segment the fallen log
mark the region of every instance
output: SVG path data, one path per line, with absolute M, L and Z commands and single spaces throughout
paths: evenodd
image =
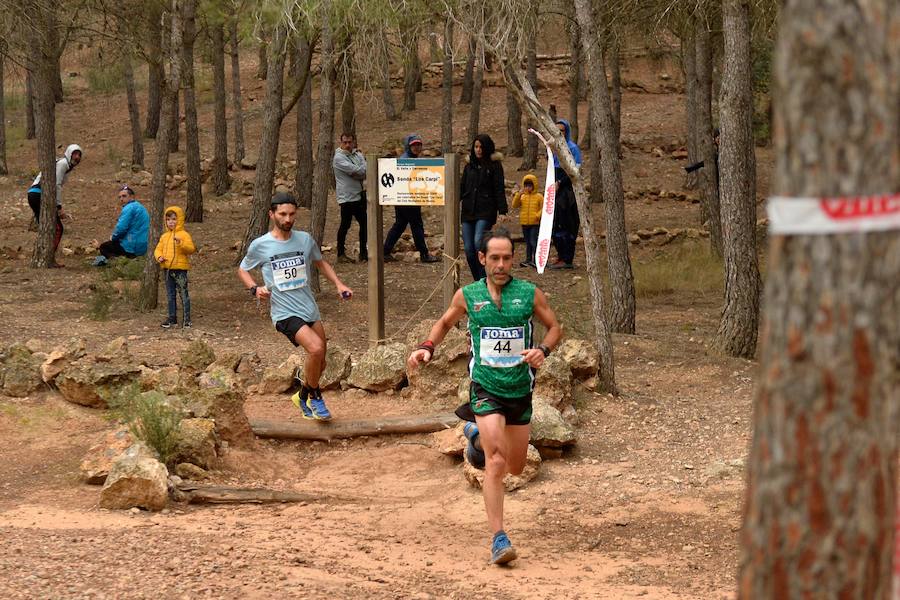
M 327 441 L 338 439 L 366 436 L 415 433 L 430 433 L 450 428 L 459 422 L 459 418 L 451 412 L 434 415 L 387 417 L 372 419 L 353 420 L 313 421 L 286 423 L 255 420 L 250 422 L 251 428 L 257 436 L 267 438 Z
M 250 503 L 258 504 L 300 502 L 319 502 L 336 500 L 345 502 L 349 499 L 334 498 L 330 496 L 274 490 L 265 488 L 243 488 L 223 486 L 201 486 L 186 484 L 179 484 L 175 496 L 175 500 L 192 504 L 227 504 Z

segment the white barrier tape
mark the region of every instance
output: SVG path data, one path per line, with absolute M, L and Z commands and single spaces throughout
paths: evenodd
M 888 194 L 876 196 L 835 198 L 807 198 L 771 197 L 766 205 L 769 222 L 769 232 L 776 235 L 801 234 L 812 235 L 857 232 L 882 231 L 900 229 L 900 194 Z
M 547 165 L 542 213 L 539 229 L 538 242 L 535 257 L 530 257 L 535 260 L 537 273 L 542 274 L 549 260 L 553 221 L 556 199 L 555 171 L 553 161 L 553 155 L 548 141 L 536 130 L 529 128 L 528 131 L 536 136 L 546 146 L 547 160 Z

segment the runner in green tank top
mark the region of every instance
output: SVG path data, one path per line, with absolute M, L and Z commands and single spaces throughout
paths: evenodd
M 516 559 L 516 552 L 503 529 L 504 476 L 508 473 L 518 475 L 524 468 L 530 435 L 531 399 L 535 371 L 561 338 L 560 326 L 542 291 L 530 282 L 511 278 L 510 272 L 513 263 L 514 247 L 508 231 L 500 229 L 484 233 L 478 255 L 479 261 L 485 266 L 487 277 L 456 292 L 448 309 L 432 328 L 428 338 L 411 353 L 407 363 L 411 369 L 431 359 L 437 346 L 462 317 L 468 316 L 471 339 L 470 375 L 472 380 L 469 403 L 457 409 L 457 415 L 467 421 L 464 431 L 470 443 L 465 456 L 474 466 L 485 469 L 483 494 L 489 526 L 494 534 L 491 561 L 498 565 Z M 532 316 L 537 316 L 547 331 L 540 345 L 533 346 Z

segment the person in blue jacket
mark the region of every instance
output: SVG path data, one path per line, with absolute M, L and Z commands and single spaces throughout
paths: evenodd
M 558 156 L 554 153 L 554 162 L 556 182 L 556 204 L 554 214 L 552 239 L 557 251 L 557 260 L 549 265 L 549 269 L 572 269 L 576 248 L 576 242 L 580 226 L 580 221 L 573 184 L 565 170 L 561 167 Z M 579 147 L 571 138 L 569 121 L 560 119 L 555 122 L 560 131 L 564 136 L 569 150 L 578 166 L 582 165 L 582 156 Z
M 99 247 L 100 256 L 95 259 L 93 266 L 105 266 L 109 259 L 120 256 L 131 258 L 145 255 L 147 251 L 150 221 L 146 208 L 136 199 L 134 190 L 125 184 L 118 192 L 118 198 L 122 207 L 117 223 L 110 240 L 102 243 Z

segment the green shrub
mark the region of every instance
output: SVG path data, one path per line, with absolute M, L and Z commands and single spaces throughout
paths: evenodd
M 86 69 L 86 79 L 90 90 L 94 92 L 103 93 L 109 93 L 116 92 L 124 88 L 124 76 L 121 66 L 118 62 L 103 64 L 97 64 Z
M 133 384 L 119 389 L 107 397 L 107 402 L 115 415 L 126 422 L 132 434 L 156 452 L 161 462 L 169 466 L 175 456 L 178 440 L 178 433 L 183 416 L 180 410 L 170 405 L 163 394 L 155 391 L 141 392 L 139 384 Z
M 117 257 L 109 261 L 107 266 L 101 270 L 101 279 L 106 282 L 118 280 L 136 281 L 141 280 L 145 264 L 145 256 L 135 258 Z
M 89 318 L 96 321 L 104 321 L 109 319 L 111 309 L 115 299 L 116 292 L 110 283 L 106 281 L 101 281 L 92 287 L 87 300 Z
M 633 269 L 635 284 L 636 297 L 652 297 L 669 293 L 693 292 L 702 294 L 713 293 L 720 294 L 723 288 L 723 262 L 709 248 L 707 240 L 699 242 L 688 242 L 675 246 L 672 250 L 664 251 L 651 258 L 633 262 Z

